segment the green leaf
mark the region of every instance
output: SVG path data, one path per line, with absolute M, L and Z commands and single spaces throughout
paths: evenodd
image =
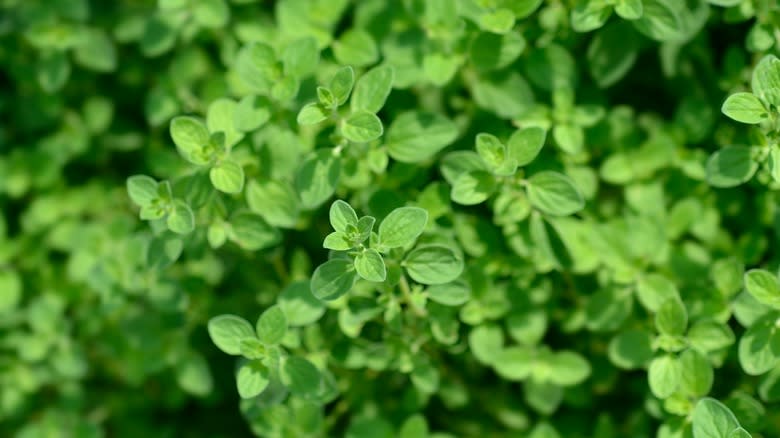
M 297 123 L 300 125 L 312 125 L 320 123 L 328 119 L 330 115 L 330 110 L 319 103 L 310 103 L 302 107 L 297 116 Z
M 468 338 L 468 345 L 475 359 L 482 364 L 489 365 L 495 364 L 499 358 L 504 348 L 505 339 L 504 334 L 500 326 L 492 324 L 483 324 L 472 329 Z
M 780 107 L 780 60 L 774 55 L 769 54 L 762 58 L 753 71 L 751 87 L 754 95 L 768 104 L 776 107 Z
M 238 103 L 230 99 L 223 98 L 216 100 L 209 105 L 206 123 L 209 132 L 213 134 L 221 132 L 225 135 L 225 148 L 229 150 L 242 139 L 245 135 L 236 129 L 235 120 Z
M 352 242 L 344 232 L 336 231 L 331 233 L 326 236 L 323 242 L 323 248 L 339 251 L 345 251 L 350 249 L 354 246 Z
M 329 88 L 338 106 L 343 105 L 349 97 L 355 82 L 355 77 L 353 68 L 350 65 L 339 69 L 334 75 L 330 83 Z
M 399 430 L 398 438 L 429 438 L 429 430 L 427 422 L 424 416 L 420 414 L 414 414 L 406 419 Z
M 282 359 L 279 374 L 282 382 L 293 394 L 305 396 L 310 396 L 315 394 L 319 391 L 320 385 L 321 375 L 318 369 L 310 362 L 304 358 L 293 356 Z
M 227 0 L 199 0 L 193 4 L 192 12 L 194 20 L 203 27 L 212 28 L 219 28 L 223 27 L 227 24 L 230 17 L 230 9 L 226 1 Z
M 468 283 L 464 281 L 454 281 L 454 282 L 439 284 L 430 286 L 426 290 L 429 299 L 440 304 L 448 306 L 459 306 L 468 302 L 471 297 L 471 289 Z
M 693 397 L 701 397 L 709 393 L 712 387 L 714 378 L 713 368 L 706 356 L 693 349 L 688 349 L 681 354 L 679 358 L 681 366 L 681 390 L 686 394 Z
M 376 113 L 380 111 L 384 105 L 392 89 L 394 74 L 393 66 L 383 65 L 374 68 L 368 71 L 360 77 L 355 86 L 351 102 L 351 108 L 353 112 L 363 110 L 372 113 Z
M 37 64 L 37 79 L 42 89 L 48 93 L 53 93 L 59 90 L 66 84 L 71 72 L 71 66 L 64 52 L 51 52 L 41 56 Z
M 627 22 L 616 22 L 606 26 L 596 34 L 589 44 L 586 55 L 590 74 L 601 88 L 610 87 L 619 81 L 629 72 L 636 62 L 639 52 L 639 40 L 636 33 Z
M 516 130 L 509 139 L 507 143 L 507 151 L 508 157 L 516 162 L 518 167 L 527 165 L 534 161 L 539 154 L 546 140 L 547 132 L 543 129 L 536 126 L 527 128 Z
M 320 300 L 327 301 L 335 300 L 350 291 L 354 285 L 357 278 L 357 274 L 352 261 L 343 259 L 334 259 L 328 261 L 317 267 L 312 275 L 311 282 L 311 290 L 313 295 Z
M 345 138 L 351 141 L 361 143 L 369 142 L 378 138 L 383 134 L 383 125 L 379 118 L 373 113 L 361 110 L 351 114 L 343 120 L 341 131 Z
M 491 33 L 481 32 L 473 39 L 469 48 L 469 57 L 474 65 L 481 71 L 489 71 L 501 69 L 509 65 L 517 59 L 525 49 L 527 44 L 521 33 L 515 31 L 511 31 L 503 35 Z
M 492 364 L 497 374 L 504 379 L 512 381 L 522 381 L 529 377 L 534 365 L 534 350 L 530 347 L 512 346 L 502 350 Z
M 236 129 L 243 132 L 251 132 L 261 127 L 267 123 L 271 115 L 271 104 L 269 100 L 260 96 L 248 95 L 241 99 L 235 108 L 234 113 L 234 118 L 233 122 Z
M 261 217 L 252 213 L 244 211 L 233 216 L 230 220 L 230 239 L 243 248 L 247 250 L 254 251 L 268 248 L 275 245 L 281 241 L 281 233 L 275 228 L 271 226 Z
M 298 39 L 287 45 L 282 54 L 282 59 L 285 75 L 301 78 L 308 76 L 314 73 L 319 62 L 320 54 L 316 39 L 312 37 L 307 37 Z
M 675 5 L 676 0 L 642 0 L 643 6 L 643 13 L 640 19 L 633 21 L 634 25 L 640 32 L 653 39 L 660 41 L 672 41 L 679 40 L 683 35 L 683 20 L 678 13 L 678 9 Z
M 229 194 L 240 193 L 243 189 L 245 177 L 242 166 L 231 160 L 223 160 L 210 169 L 209 176 L 212 183 L 215 188 L 220 191 Z
M 207 161 L 200 157 L 201 151 L 211 140 L 209 132 L 205 124 L 201 121 L 193 117 L 185 116 L 179 116 L 171 120 L 170 127 L 170 134 L 179 151 L 183 157 L 194 164 L 205 164 Z
M 501 34 L 509 32 L 515 23 L 515 17 L 511 10 L 501 8 L 488 12 L 484 12 L 479 18 L 478 25 L 483 29 L 490 32 Z
M 183 248 L 183 243 L 181 239 L 170 234 L 166 234 L 153 239 L 150 243 L 147 253 L 147 266 L 152 269 L 162 270 L 174 263 L 181 255 Z
M 780 362 L 780 331 L 779 333 L 776 326 L 777 314 L 771 313 L 752 324 L 741 338 L 738 347 L 738 358 L 743 370 L 749 375 L 761 375 L 775 368 Z
M 657 313 L 663 303 L 672 298 L 679 298 L 679 291 L 673 282 L 661 274 L 655 273 L 651 273 L 641 276 L 637 282 L 636 289 L 637 297 L 640 303 L 650 312 Z
M 635 20 L 641 18 L 643 14 L 643 7 L 642 0 L 618 0 L 615 6 L 615 12 L 622 18 L 626 20 Z
M 178 384 L 182 389 L 190 394 L 200 397 L 204 397 L 211 393 L 213 386 L 213 380 L 207 363 L 201 354 L 190 354 L 176 366 L 176 379 Z
M 353 208 L 347 203 L 341 200 L 334 201 L 329 210 L 329 217 L 330 223 L 334 230 L 344 233 L 348 231 L 348 226 L 351 225 L 356 227 L 358 223 L 358 218 Z
M 386 268 L 382 257 L 379 252 L 372 248 L 368 248 L 356 256 L 354 260 L 354 266 L 357 273 L 363 279 L 374 282 L 383 282 L 386 278 Z
M 591 367 L 588 361 L 579 354 L 574 352 L 563 351 L 554 354 L 549 365 L 551 368 L 549 378 L 552 383 L 565 387 L 577 385 L 581 383 L 591 375 Z
M 82 37 L 82 42 L 75 47 L 73 53 L 75 62 L 91 70 L 102 73 L 113 72 L 117 66 L 117 49 L 110 37 L 102 30 L 88 30 Z
M 451 199 L 455 202 L 462 205 L 477 205 L 487 200 L 496 190 L 498 186 L 495 176 L 485 171 L 471 171 L 460 174 L 453 184 L 450 195 Z
M 498 138 L 491 134 L 481 133 L 476 135 L 476 148 L 477 152 L 488 167 L 493 170 L 500 169 L 507 159 L 506 147 L 502 144 Z
M 303 327 L 314 323 L 320 319 L 324 314 L 326 310 L 322 302 L 312 294 L 311 289 L 310 282 L 308 280 L 295 282 L 286 287 L 278 297 L 278 304 L 286 316 L 288 325 L 294 327 Z
M 428 219 L 428 214 L 426 210 L 416 207 L 401 207 L 393 210 L 383 219 L 378 228 L 378 235 L 381 245 L 387 248 L 403 247 L 412 244 L 422 233 L 425 229 Z
M 608 347 L 608 355 L 611 362 L 620 368 L 625 369 L 638 369 L 644 366 L 653 358 L 652 339 L 651 334 L 645 330 L 635 329 L 630 329 L 620 333 L 611 340 Z
M 757 97 L 750 93 L 745 92 L 741 92 L 730 95 L 723 104 L 721 110 L 725 115 L 739 122 L 749 124 L 757 124 L 767 119 L 769 115 L 765 107 Z
M 264 311 L 259 318 L 256 324 L 256 331 L 258 339 L 264 344 L 269 345 L 275 345 L 280 343 L 284 337 L 287 331 L 287 319 L 284 312 L 280 306 L 274 305 Z
M 567 176 L 553 171 L 542 171 L 531 176 L 528 180 L 528 184 L 526 188 L 529 200 L 534 207 L 545 213 L 557 216 L 565 216 L 573 214 L 583 209 L 585 205 L 582 195 L 576 187 L 574 181 Z
M 752 438 L 752 437 L 744 428 L 740 427 L 736 429 L 735 429 L 728 434 L 727 438 Z
M 744 280 L 745 288 L 757 301 L 780 310 L 780 282 L 777 276 L 763 269 L 755 269 L 747 271 L 744 275 Z
M 688 330 L 687 337 L 688 341 L 691 346 L 705 353 L 715 351 L 729 347 L 735 343 L 735 335 L 729 326 L 715 321 L 704 321 L 698 321 Z
M 602 27 L 611 14 L 612 8 L 607 5 L 603 2 L 591 0 L 581 0 L 571 12 L 571 25 L 573 30 L 577 32 L 588 32 Z
M 167 225 L 170 230 L 178 234 L 189 234 L 194 230 L 195 224 L 194 214 L 187 204 L 180 200 L 175 200 L 166 220 Z
M 297 225 L 300 214 L 300 201 L 291 184 L 287 181 L 269 180 L 261 182 L 251 180 L 247 185 L 245 194 L 247 203 L 251 211 L 263 217 L 271 226 L 286 228 L 292 228 Z
M 135 175 L 128 178 L 126 184 L 128 195 L 135 204 L 142 207 L 149 205 L 158 198 L 158 183 L 151 177 L 144 175 Z
M 758 164 L 754 161 L 753 157 L 752 148 L 745 146 L 727 146 L 714 153 L 707 162 L 706 169 L 707 181 L 715 187 L 723 188 L 734 187 L 749 181 L 753 176 L 758 168 Z
M 584 132 L 581 127 L 570 123 L 566 123 L 564 124 L 558 124 L 553 127 L 553 137 L 555 140 L 557 145 L 565 152 L 571 155 L 581 154 L 584 147 Z
M 676 357 L 669 355 L 663 355 L 655 358 L 650 364 L 648 370 L 648 383 L 653 394 L 657 397 L 663 399 L 668 397 L 677 391 L 681 381 L 682 375 L 681 365 Z
M 22 297 L 22 284 L 20 276 L 15 271 L 9 270 L 0 270 L 0 288 L 3 292 L 0 296 L 0 315 L 7 314 L 16 309 Z
M 270 371 L 259 359 L 244 363 L 240 366 L 236 375 L 236 384 L 240 397 L 245 399 L 255 397 L 262 393 L 267 387 L 270 381 Z
M 660 333 L 672 336 L 680 336 L 684 334 L 687 328 L 688 318 L 686 309 L 682 301 L 677 298 L 669 298 L 662 303 L 655 316 L 655 326 Z
M 341 166 L 338 157 L 335 157 L 330 149 L 322 149 L 317 151 L 306 159 L 297 170 L 295 177 L 295 188 L 300 198 L 302 206 L 307 209 L 314 209 L 323 203 L 334 194 L 339 179 Z
M 462 273 L 464 266 L 464 260 L 448 247 L 440 245 L 424 245 L 416 248 L 407 254 L 402 264 L 412 279 L 419 283 L 431 285 L 447 283 L 456 279 Z
M 240 317 L 232 315 L 222 315 L 211 318 L 208 323 L 208 332 L 212 341 L 219 349 L 228 354 L 233 355 L 241 355 L 241 341 L 246 338 L 255 338 L 255 332 L 251 325 L 247 321 Z
M 360 67 L 370 65 L 376 62 L 379 57 L 379 51 L 376 43 L 370 33 L 358 28 L 352 28 L 343 33 L 331 46 L 333 53 L 338 63 L 345 65 L 352 65 Z
M 731 431 L 739 427 L 739 423 L 734 415 L 725 405 L 714 399 L 706 397 L 700 400 L 696 405 L 693 411 L 692 418 L 692 426 L 693 438 L 728 438 Z
M 458 134 L 457 126 L 451 121 L 440 114 L 420 111 L 411 111 L 403 113 L 394 119 L 387 131 L 386 144 L 389 155 L 394 159 L 404 163 L 417 163 L 427 160 L 454 141 Z

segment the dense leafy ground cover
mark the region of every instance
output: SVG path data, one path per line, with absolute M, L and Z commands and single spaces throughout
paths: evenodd
M 732 438 L 780 436 L 780 284 L 778 279 L 780 215 L 780 4 L 771 0 L 0 0 L 0 437 L 333 437 Z

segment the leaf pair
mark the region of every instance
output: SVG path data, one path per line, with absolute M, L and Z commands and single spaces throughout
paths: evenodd
M 194 230 L 195 222 L 194 215 L 189 205 L 181 199 L 174 199 L 169 181 L 159 183 L 149 176 L 143 175 L 135 175 L 127 178 L 126 185 L 128 194 L 133 202 L 141 207 L 140 218 L 144 220 L 155 220 L 165 217 L 167 228 L 178 234 L 188 234 Z

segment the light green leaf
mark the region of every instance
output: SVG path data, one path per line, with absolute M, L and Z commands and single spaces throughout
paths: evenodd
M 738 358 L 743 370 L 749 375 L 761 375 L 775 368 L 780 362 L 780 333 L 775 325 L 777 318 L 776 314 L 770 313 L 752 324 L 748 330 L 742 336 L 739 342 L 738 351 Z
M 780 60 L 774 55 L 769 54 L 762 58 L 753 71 L 751 87 L 754 95 L 765 102 L 776 107 L 780 107 Z
M 555 384 L 566 387 L 576 385 L 581 383 L 591 375 L 591 367 L 588 361 L 579 354 L 575 352 L 563 351 L 554 354 L 549 364 L 551 369 L 549 377 L 550 381 Z
M 208 130 L 212 134 L 220 132 L 225 135 L 225 148 L 229 150 L 242 139 L 245 135 L 236 129 L 235 120 L 238 103 L 230 99 L 224 98 L 216 100 L 209 105 L 206 122 Z
M 277 244 L 281 239 L 281 233 L 275 228 L 269 225 L 262 217 L 246 211 L 235 214 L 230 220 L 230 239 L 243 248 L 252 251 L 268 248 Z
M 188 234 L 194 230 L 195 225 L 194 221 L 195 221 L 193 212 L 187 204 L 180 200 L 175 200 L 173 204 L 172 209 L 167 216 L 166 223 L 170 230 L 178 234 Z
M 379 57 L 379 51 L 376 43 L 370 33 L 358 28 L 351 28 L 342 34 L 337 41 L 334 42 L 331 47 L 336 60 L 343 65 L 353 65 L 359 67 L 370 65 L 376 62 Z
M 317 267 L 312 275 L 311 282 L 311 290 L 313 295 L 317 298 L 324 301 L 328 301 L 337 299 L 351 290 L 357 278 L 357 274 L 352 261 L 347 259 L 334 259 L 328 261 Z
M 361 143 L 369 142 L 378 138 L 383 134 L 383 126 L 381 120 L 373 113 L 364 110 L 360 110 L 351 114 L 343 120 L 341 131 L 345 138 L 351 141 Z
M 415 163 L 425 161 L 454 141 L 458 134 L 457 126 L 451 121 L 440 114 L 420 111 L 411 111 L 403 113 L 394 119 L 387 131 L 386 144 L 389 155 L 396 160 L 405 163 Z
M 469 332 L 468 342 L 469 348 L 475 359 L 479 362 L 485 365 L 492 365 L 496 363 L 500 356 L 504 348 L 505 339 L 503 331 L 500 326 L 493 324 L 484 324 L 476 327 Z
M 479 33 L 475 39 L 471 42 L 469 49 L 469 56 L 473 64 L 481 71 L 488 71 L 501 69 L 509 65 L 517 59 L 522 53 L 527 45 L 526 41 L 520 32 L 515 31 L 511 31 L 503 35 L 484 32 Z
M 706 356 L 693 349 L 688 349 L 681 354 L 679 358 L 681 366 L 681 390 L 686 394 L 693 397 L 701 397 L 709 393 L 712 387 L 714 376 L 713 368 Z
M 246 338 L 255 338 L 255 332 L 250 323 L 240 317 L 232 315 L 221 315 L 210 319 L 207 326 L 209 335 L 212 341 L 219 349 L 228 354 L 233 355 L 241 355 L 241 341 Z
M 304 358 L 293 356 L 283 358 L 279 372 L 282 383 L 294 394 L 305 396 L 310 396 L 315 394 L 319 391 L 320 385 L 321 375 L 318 369 L 310 362 Z
M 378 235 L 381 245 L 387 248 L 393 248 L 406 246 L 411 244 L 421 235 L 424 230 L 428 220 L 428 214 L 426 210 L 416 207 L 400 207 L 390 212 L 383 220 L 380 224 L 378 230 Z
M 213 386 L 213 379 L 207 363 L 201 354 L 189 354 L 176 365 L 176 379 L 179 386 L 185 391 L 198 397 L 204 397 L 211 393 Z
M 345 251 L 351 249 L 354 245 L 344 232 L 334 231 L 326 236 L 323 242 L 323 248 L 339 251 Z
M 289 182 L 272 179 L 260 182 L 251 179 L 247 185 L 245 194 L 247 203 L 251 211 L 261 216 L 271 225 L 284 228 L 292 228 L 296 226 L 300 213 L 300 201 L 295 191 Z
M 634 25 L 640 32 L 653 39 L 660 41 L 672 41 L 679 40 L 683 35 L 683 21 L 678 12 L 678 8 L 673 4 L 678 0 L 642 0 L 643 6 L 643 13 L 640 19 L 633 21 Z
M 4 291 L 0 296 L 0 314 L 5 314 L 16 309 L 22 297 L 22 283 L 19 275 L 15 271 L 9 270 L 0 270 L 0 291 Z
M 522 381 L 529 377 L 534 366 L 534 350 L 530 347 L 512 346 L 502 350 L 498 355 L 496 359 L 492 364 L 497 374 L 503 378 L 512 381 Z
M 440 245 L 424 245 L 416 248 L 409 253 L 405 258 L 402 264 L 406 269 L 412 279 L 419 283 L 431 285 L 447 283 L 456 279 L 462 273 L 464 266 L 464 260 L 448 247 Z
M 138 206 L 143 207 L 148 205 L 158 198 L 158 183 L 151 177 L 144 175 L 135 175 L 128 178 L 126 184 L 128 194 L 132 201 Z
M 777 276 L 763 269 L 754 269 L 747 271 L 744 275 L 744 279 L 745 289 L 757 300 L 762 303 L 780 310 L 780 282 Z
M 584 132 L 581 127 L 570 123 L 563 124 L 556 124 L 553 128 L 553 137 L 555 140 L 557 145 L 565 152 L 571 155 L 576 155 L 581 153 L 584 147 Z
M 354 266 L 357 273 L 363 279 L 374 282 L 383 282 L 386 278 L 386 269 L 385 264 L 379 252 L 372 248 L 368 248 L 356 256 L 354 260 Z
M 448 306 L 459 306 L 468 302 L 471 297 L 471 289 L 468 283 L 464 281 L 456 281 L 452 282 L 429 286 L 426 290 L 429 299 L 440 304 Z
M 428 425 L 424 416 L 420 414 L 414 414 L 406 419 L 403 424 L 402 424 L 398 434 L 398 438 L 429 438 L 429 430 Z
M 712 186 L 722 188 L 735 187 L 750 180 L 758 169 L 758 165 L 753 158 L 752 148 L 745 146 L 727 146 L 711 155 L 706 165 L 707 180 Z
M 326 201 L 334 193 L 339 180 L 340 172 L 340 160 L 334 155 L 330 149 L 320 149 L 306 159 L 301 165 L 297 171 L 295 178 L 295 188 L 300 198 L 302 206 L 307 209 L 314 209 Z
M 349 97 L 354 85 L 355 77 L 353 68 L 350 65 L 339 69 L 334 75 L 330 83 L 329 88 L 338 105 L 339 106 L 343 105 Z
M 648 383 L 653 394 L 657 397 L 662 399 L 670 396 L 677 391 L 681 381 L 682 375 L 681 365 L 676 357 L 669 355 L 663 355 L 655 358 L 650 364 L 648 370 Z
M 330 117 L 330 110 L 319 103 L 310 103 L 302 107 L 297 116 L 297 123 L 300 125 L 312 125 L 320 123 L 326 120 Z
M 642 0 L 618 0 L 615 6 L 615 12 L 622 18 L 626 20 L 635 20 L 640 18 L 643 14 L 643 7 Z
M 356 83 L 351 102 L 352 111 L 364 110 L 373 113 L 377 113 L 384 105 L 392 89 L 394 74 L 393 66 L 383 65 L 374 68 L 362 75 Z
M 308 76 L 314 73 L 319 62 L 320 54 L 316 39 L 312 37 L 304 37 L 294 41 L 287 46 L 282 53 L 282 59 L 285 75 L 301 78 Z
M 245 399 L 255 397 L 262 393 L 267 387 L 270 381 L 270 370 L 263 364 L 261 360 L 254 360 L 245 363 L 239 367 L 236 376 L 236 384 L 240 397 Z
M 573 30 L 577 32 L 588 32 L 602 27 L 611 14 L 612 8 L 603 2 L 595 1 L 582 0 L 571 11 L 571 25 Z
M 535 174 L 528 179 L 528 184 L 526 188 L 529 200 L 534 207 L 545 213 L 557 216 L 565 216 L 573 214 L 583 209 L 585 205 L 584 199 L 572 180 L 568 176 L 552 171 L 543 171 Z
M 185 116 L 180 116 L 172 119 L 170 126 L 170 134 L 179 151 L 183 157 L 194 164 L 205 164 L 205 160 L 199 157 L 203 148 L 211 142 L 209 131 L 202 121 L 193 117 Z
M 348 226 L 351 225 L 356 227 L 358 223 L 358 218 L 353 208 L 347 203 L 341 200 L 334 201 L 329 210 L 329 217 L 330 223 L 334 230 L 344 233 L 347 232 Z
M 600 87 L 605 88 L 613 85 L 623 78 L 635 64 L 639 53 L 639 39 L 635 30 L 626 22 L 615 22 L 607 25 L 594 36 L 588 47 L 586 56 L 590 73 Z
M 460 174 L 453 184 L 450 195 L 451 199 L 455 202 L 462 205 L 477 205 L 487 200 L 494 193 L 498 186 L 497 181 L 495 176 L 485 171 L 471 171 Z
M 269 100 L 261 96 L 249 95 L 241 99 L 234 110 L 234 118 L 233 123 L 236 130 L 243 132 L 251 132 L 261 127 L 267 123 L 271 115 L 271 104 Z
M 611 362 L 621 369 L 637 369 L 643 367 L 653 358 L 652 337 L 650 333 L 644 330 L 636 329 L 630 329 L 620 333 L 611 340 L 608 347 L 608 355 Z
M 280 343 L 284 337 L 287 331 L 287 319 L 284 312 L 280 306 L 274 305 L 264 311 L 259 318 L 256 324 L 256 331 L 258 339 L 263 343 L 267 345 L 275 345 Z
M 501 34 L 509 32 L 515 23 L 515 16 L 511 10 L 501 8 L 495 10 L 483 13 L 479 18 L 478 25 L 483 29 L 490 32 Z
M 677 298 L 669 298 L 662 303 L 655 316 L 655 324 L 656 328 L 660 333 L 672 336 L 680 336 L 684 334 L 687 327 L 688 317 L 686 309 L 682 301 Z
M 229 6 L 225 0 L 199 0 L 193 3 L 192 12 L 195 22 L 204 27 L 211 28 L 219 28 L 223 27 L 227 24 L 230 17 L 230 10 Z
M 527 127 L 529 128 L 520 129 L 514 132 L 507 142 L 507 151 L 509 158 L 516 161 L 518 167 L 524 166 L 532 162 L 537 157 L 545 143 L 547 133 L 544 129 L 537 127 Z
M 757 97 L 750 93 L 745 92 L 741 92 L 730 95 L 723 104 L 721 110 L 725 115 L 739 122 L 749 124 L 757 124 L 767 119 L 769 115 L 765 107 Z
M 243 189 L 245 177 L 242 166 L 231 160 L 224 160 L 219 163 L 210 169 L 209 176 L 214 187 L 221 192 L 232 194 L 236 193 L 240 193 Z
M 278 297 L 278 304 L 281 308 L 286 316 L 288 325 L 294 327 L 303 327 L 312 324 L 320 319 L 324 314 L 326 310 L 324 304 L 313 295 L 312 296 L 310 281 L 306 280 L 295 282 L 286 287 Z
M 728 438 L 730 432 L 739 427 L 739 423 L 734 415 L 725 405 L 714 399 L 706 397 L 702 399 L 697 403 L 692 415 L 692 424 L 693 438 Z

